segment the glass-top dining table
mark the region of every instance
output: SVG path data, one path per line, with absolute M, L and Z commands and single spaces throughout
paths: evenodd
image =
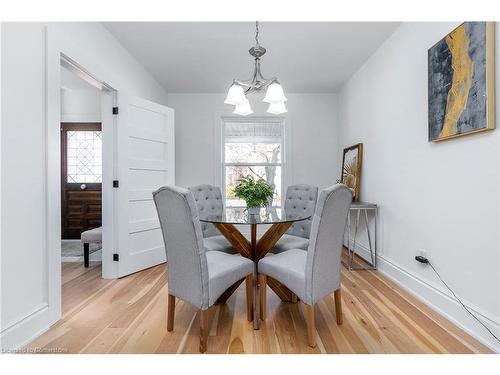
M 259 329 L 258 289 L 257 264 L 273 247 L 294 222 L 310 219 L 311 215 L 288 211 L 282 208 L 261 208 L 258 213 L 250 213 L 246 208 L 236 207 L 226 207 L 220 215 L 209 215 L 199 221 L 212 223 L 241 255 L 253 260 L 255 268 L 253 280 L 253 288 L 247 287 L 247 294 L 253 302 L 253 311 L 248 311 L 249 319 L 253 320 L 253 329 Z M 278 281 L 268 277 L 266 282 L 270 287 L 284 302 L 296 302 L 297 298 L 290 290 Z M 224 303 L 236 290 L 243 281 L 243 279 L 232 285 L 218 300 L 218 303 Z M 261 237 L 257 239 L 257 225 L 265 225 L 270 226 Z M 242 228 L 246 226 L 250 226 L 250 241 L 243 235 L 238 227 Z

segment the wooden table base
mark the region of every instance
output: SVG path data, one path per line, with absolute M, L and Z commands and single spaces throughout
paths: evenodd
M 240 285 L 245 279 L 241 279 L 235 283 L 229 288 L 217 299 L 216 304 L 222 304 L 226 303 L 230 296 L 237 290 Z
M 251 241 L 248 241 L 233 224 L 213 223 L 221 233 L 241 255 L 246 257 L 254 261 L 255 265 L 270 251 L 292 224 L 290 221 L 286 223 L 279 223 L 271 224 L 271 226 L 258 241 L 257 238 L 257 224 L 250 224 L 251 234 Z M 291 302 L 295 299 L 293 293 L 285 286 L 276 280 L 268 277 L 267 284 L 280 298 L 283 302 Z M 253 295 L 254 301 L 254 328 L 258 330 L 258 319 L 255 319 L 258 315 L 258 301 L 257 296 L 258 278 L 254 277 L 254 288 Z M 221 295 L 216 303 L 224 303 L 236 290 L 243 281 L 243 279 L 234 284 Z
M 293 302 L 294 298 L 294 296 L 293 292 L 284 285 L 278 281 L 268 276 L 267 279 L 267 284 L 278 296 L 282 301 L 287 302 Z

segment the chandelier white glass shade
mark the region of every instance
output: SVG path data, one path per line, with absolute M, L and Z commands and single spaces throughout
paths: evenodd
M 237 84 L 233 84 L 229 89 L 226 99 L 224 103 L 237 106 L 242 104 L 246 99 L 245 93 L 242 86 L 241 86 Z
M 258 41 L 259 29 L 259 23 L 256 21 L 256 34 L 255 36 L 256 46 L 250 48 L 249 52 L 254 58 L 254 71 L 252 77 L 247 80 L 234 79 L 233 83 L 229 89 L 226 99 L 224 103 L 236 106 L 232 113 L 245 116 L 253 113 L 249 102 L 246 95 L 249 93 L 267 91 L 263 101 L 270 104 L 267 112 L 278 115 L 287 112 L 284 101 L 287 101 L 282 87 L 275 76 L 269 79 L 264 78 L 261 72 L 260 65 L 260 57 L 266 53 L 266 49 L 260 46 Z
M 284 102 L 277 102 L 275 103 L 271 103 L 268 108 L 267 111 L 267 112 L 272 114 L 276 114 L 276 115 L 288 112 L 285 106 Z
M 288 100 L 285 96 L 281 85 L 275 81 L 269 85 L 267 89 L 265 99 L 264 97 L 263 102 L 272 103 L 283 103 L 283 107 L 284 106 L 284 102 Z
M 248 115 L 253 113 L 253 110 L 252 110 L 248 99 L 245 97 L 242 103 L 236 105 L 234 110 L 233 113 L 236 114 L 244 116 Z

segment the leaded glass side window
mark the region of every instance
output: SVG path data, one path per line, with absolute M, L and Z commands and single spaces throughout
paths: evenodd
M 67 131 L 67 183 L 102 183 L 102 131 Z

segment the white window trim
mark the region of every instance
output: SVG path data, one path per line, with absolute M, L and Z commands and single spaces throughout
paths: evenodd
M 245 122 L 252 120 L 257 122 L 276 121 L 277 119 L 281 121 L 283 126 L 282 145 L 282 163 L 278 163 L 282 168 L 282 203 L 285 197 L 286 187 L 292 184 L 292 155 L 290 151 L 291 139 L 291 134 L 290 119 L 286 116 L 274 116 L 270 115 L 248 116 L 242 117 L 229 114 L 216 113 L 214 124 L 214 145 L 215 149 L 214 176 L 214 185 L 220 186 L 224 202 L 226 201 L 225 192 L 225 177 L 223 172 L 224 166 L 233 164 L 238 165 L 270 165 L 267 163 L 224 163 L 223 132 L 223 125 L 226 120 Z

